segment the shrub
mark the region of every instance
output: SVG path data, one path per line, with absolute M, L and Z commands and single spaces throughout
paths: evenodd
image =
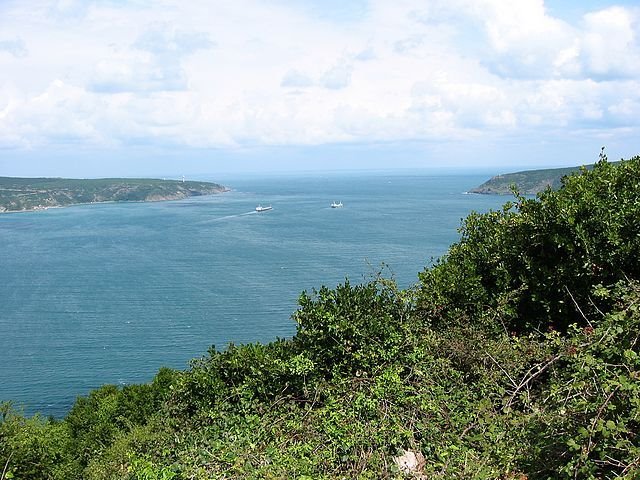
M 368 372 L 404 357 L 416 332 L 413 332 L 409 320 L 410 304 L 405 295 L 400 294 L 393 284 L 375 281 L 360 285 L 353 286 L 347 281 L 333 289 L 323 287 L 312 296 L 304 293 L 300 296 L 299 302 L 300 308 L 293 316 L 298 326 L 294 341 L 297 351 L 315 365 L 316 372 L 328 378 L 332 376 L 354 375 L 359 372 Z
M 448 317 L 448 313 L 461 309 L 476 320 L 493 316 L 502 322 L 491 326 L 519 332 L 553 328 L 565 331 L 571 323 L 584 324 L 583 314 L 607 307 L 606 300 L 597 305 L 589 297 L 593 284 L 610 285 L 626 277 L 638 278 L 640 271 L 640 156 L 613 166 L 603 156 L 591 171 L 584 169 L 578 174 L 564 178 L 562 188 L 557 191 L 548 190 L 538 195 L 538 199 L 526 199 L 520 196 L 500 210 L 482 214 L 473 213 L 464 221 L 461 238 L 436 265 L 420 274 L 420 307 L 426 317 L 438 322 Z M 575 306 L 580 305 L 582 313 Z

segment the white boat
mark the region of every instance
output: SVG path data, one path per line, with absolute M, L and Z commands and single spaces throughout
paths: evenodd
M 331 204 L 331 208 L 339 208 L 343 207 L 343 206 L 342 202 L 335 202 L 335 201 Z
M 271 205 L 263 207 L 264 206 L 259 205 L 255 208 L 256 212 L 262 212 L 270 210 L 272 210 L 272 206 Z

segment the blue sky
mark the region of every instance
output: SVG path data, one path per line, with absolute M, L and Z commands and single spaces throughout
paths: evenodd
M 0 175 L 65 176 L 213 175 L 217 173 L 354 169 L 414 168 L 505 172 L 535 167 L 574 165 L 594 161 L 603 145 L 612 159 L 640 154 L 640 8 L 636 1 L 498 0 L 205 0 L 1 0 L 0 5 Z

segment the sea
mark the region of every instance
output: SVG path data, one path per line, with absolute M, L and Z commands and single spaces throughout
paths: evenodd
M 124 385 L 150 381 L 161 366 L 187 370 L 192 359 L 204 356 L 211 345 L 224 350 L 230 343 L 265 342 L 294 336 L 297 327 L 292 319 L 300 293 L 349 281 L 353 284 L 369 281 L 379 275 L 395 279 L 402 289 L 416 284 L 419 272 L 445 253 L 450 245 L 459 239 L 461 220 L 473 211 L 482 212 L 498 208 L 509 198 L 464 193 L 488 179 L 488 175 L 437 175 L 421 172 L 355 172 L 348 173 L 248 176 L 207 179 L 228 185 L 229 193 L 156 203 L 109 203 L 0 215 L 0 401 L 10 401 L 27 415 L 65 416 L 77 398 L 104 384 Z M 259 214 L 254 209 L 259 204 L 273 209 Z M 342 202 L 343 208 L 330 208 L 333 201 Z

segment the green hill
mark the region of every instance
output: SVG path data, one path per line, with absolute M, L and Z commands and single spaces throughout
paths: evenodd
M 216 183 L 188 181 L 148 179 L 126 179 L 122 178 L 90 179 L 32 178 L 0 177 L 0 212 L 26 211 L 88 203 L 174 200 L 193 196 L 214 194 L 226 191 L 225 187 Z
M 481 185 L 471 190 L 470 193 L 491 194 L 512 194 L 511 186 L 515 185 L 516 189 L 520 194 L 529 195 L 534 195 L 543 191 L 547 188 L 558 189 L 561 185 L 561 179 L 566 176 L 579 171 L 580 167 L 563 168 L 532 170 L 498 175 L 493 177 L 489 180 Z M 585 167 L 592 168 L 593 164 Z
M 379 278 L 360 285 L 345 284 L 302 293 L 293 318 L 298 327 L 294 338 L 210 350 L 186 371 L 161 370 L 150 384 L 119 387 L 108 384 L 78 399 L 65 419 L 25 418 L 9 404 L 0 404 L 0 479 L 59 480 L 358 479 L 498 479 L 503 480 L 640 479 L 640 156 L 614 165 L 603 159 L 592 168 L 566 178 L 559 190 L 546 190 L 535 198 L 520 197 L 497 211 L 471 215 L 463 221 L 460 238 L 436 264 L 423 270 L 415 287 L 402 291 L 390 280 Z

